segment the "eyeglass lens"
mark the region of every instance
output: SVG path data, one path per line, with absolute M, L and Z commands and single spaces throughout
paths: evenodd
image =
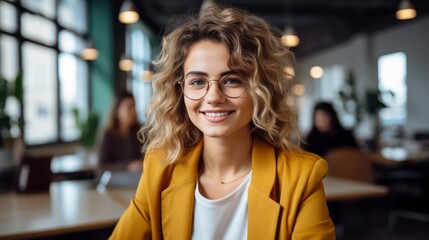
M 196 100 L 203 98 L 207 93 L 211 85 L 216 82 L 221 92 L 226 96 L 230 98 L 238 98 L 243 94 L 246 89 L 246 83 L 243 77 L 236 74 L 230 74 L 224 76 L 219 80 L 209 80 L 203 76 L 194 75 L 190 75 L 185 78 L 181 83 L 183 92 L 185 96 L 191 99 Z

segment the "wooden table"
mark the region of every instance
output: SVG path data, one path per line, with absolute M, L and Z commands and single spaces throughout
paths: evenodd
M 103 228 L 105 227 L 114 226 L 121 215 L 128 205 L 135 191 L 134 189 L 109 189 L 104 192 L 97 192 L 89 181 L 64 181 L 60 182 L 55 182 L 51 184 L 49 193 L 22 194 L 12 193 L 8 193 L 0 194 L 0 239 L 4 238 L 11 239 L 24 239 L 70 233 Z M 328 201 L 337 200 L 348 200 L 368 197 L 381 196 L 387 193 L 386 187 L 357 182 L 333 177 L 328 177 L 323 180 Z
M 6 193 L 0 194 L 0 239 L 27 239 L 33 237 L 41 237 L 102 228 L 112 226 L 114 226 L 128 205 L 134 193 L 134 189 L 110 189 L 102 193 L 98 192 L 90 185 L 88 181 L 65 181 L 52 183 L 50 187 L 50 193 L 19 194 L 15 193 Z
M 328 176 L 323 181 L 324 184 L 326 197 L 328 201 L 356 200 L 359 199 L 371 197 L 377 197 L 386 195 L 388 191 L 387 187 L 368 183 L 355 181 L 339 178 Z
M 372 158 L 376 164 L 386 165 L 391 166 L 397 165 L 414 164 L 419 164 L 429 160 L 429 149 L 421 149 L 412 151 L 406 148 L 402 147 L 385 147 L 379 150 L 381 151 L 371 155 Z

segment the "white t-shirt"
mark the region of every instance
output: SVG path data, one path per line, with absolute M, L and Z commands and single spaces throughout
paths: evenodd
M 243 181 L 233 192 L 222 198 L 211 200 L 202 196 L 199 191 L 198 180 L 195 191 L 195 196 L 194 215 L 192 239 L 199 240 L 240 239 L 247 239 L 248 219 L 248 190 L 250 183 L 252 173 L 250 172 Z

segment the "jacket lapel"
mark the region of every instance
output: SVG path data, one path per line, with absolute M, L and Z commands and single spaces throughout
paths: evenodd
M 248 239 L 275 239 L 280 209 L 280 205 L 270 197 L 275 182 L 276 174 L 276 158 L 274 150 L 271 146 L 256 138 L 253 143 L 252 152 L 252 178 L 248 193 Z M 162 217 L 162 226 L 164 239 L 191 239 L 193 220 L 194 196 L 199 161 L 201 154 L 203 142 L 186 154 L 174 167 L 170 186 L 162 192 L 162 201 L 161 205 Z
M 161 193 L 161 210 L 163 235 L 164 239 L 191 239 L 192 228 L 193 224 L 194 197 L 199 161 L 203 144 L 201 142 L 197 146 L 189 152 L 180 160 L 176 163 L 172 172 L 172 177 L 170 186 Z
M 275 239 L 278 222 L 278 218 L 280 211 L 280 205 L 270 197 L 276 178 L 276 158 L 274 149 L 270 146 L 257 138 L 254 138 L 252 150 L 252 179 L 248 194 L 248 239 Z

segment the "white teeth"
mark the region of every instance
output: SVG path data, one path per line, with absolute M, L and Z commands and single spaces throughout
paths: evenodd
M 205 115 L 211 117 L 219 117 L 228 115 L 228 112 L 206 112 Z

